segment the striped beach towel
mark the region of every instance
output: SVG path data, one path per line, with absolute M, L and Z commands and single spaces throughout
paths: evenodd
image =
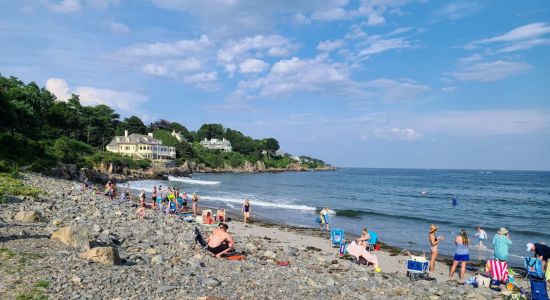
M 507 282 L 508 280 L 508 269 L 507 264 L 505 261 L 493 260 L 489 260 L 486 267 L 487 269 L 490 273 L 493 279 L 497 279 L 501 282 Z

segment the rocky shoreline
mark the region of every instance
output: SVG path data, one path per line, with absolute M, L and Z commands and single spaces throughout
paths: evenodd
M 236 221 L 229 222 L 230 231 L 235 237 L 237 250 L 246 253 L 247 259 L 242 261 L 217 260 L 195 244 L 191 232 L 194 225 L 155 211 L 148 211 L 145 220 L 135 217 L 136 202 L 127 202 L 117 205 L 90 191 L 80 191 L 76 182 L 27 173 L 23 175 L 26 184 L 42 189 L 45 193 L 36 199 L 21 199 L 11 196 L 7 204 L 0 204 L 0 298 L 6 299 L 92 299 L 316 299 L 320 297 L 332 299 L 500 299 L 504 295 L 487 289 L 473 289 L 470 285 L 463 286 L 454 281 L 410 281 L 403 272 L 402 257 L 391 252 L 377 251 L 383 273 L 375 273 L 371 267 L 357 265 L 348 259 L 338 258 L 337 249 L 330 247 L 326 236 L 314 234 L 309 230 L 270 225 L 246 225 Z M 288 262 L 289 266 L 277 266 L 278 261 Z M 205 234 L 212 228 L 199 226 Z M 438 269 L 446 272 L 445 265 L 439 264 Z

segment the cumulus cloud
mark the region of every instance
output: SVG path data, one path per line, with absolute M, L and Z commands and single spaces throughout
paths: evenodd
M 418 140 L 422 135 L 414 129 L 410 128 L 403 128 L 393 127 L 395 128 L 383 129 L 374 129 L 373 132 L 374 136 L 377 138 L 390 141 L 411 141 Z
M 218 51 L 218 60 L 222 65 L 236 61 L 243 60 L 252 56 L 263 56 L 265 55 L 277 57 L 286 56 L 292 53 L 298 49 L 298 45 L 284 37 L 279 35 L 257 35 L 255 36 L 247 37 L 237 40 L 231 40 Z
M 217 77 L 217 72 L 213 71 L 215 72 L 203 72 L 185 76 L 184 78 L 184 82 L 188 84 L 192 84 L 198 88 L 209 91 L 217 90 L 218 87 L 216 83 Z
M 410 100 L 416 98 L 420 94 L 427 92 L 431 90 L 429 86 L 421 84 L 415 81 L 407 79 L 396 80 L 383 78 L 376 79 L 366 82 L 365 87 L 372 91 L 375 98 L 385 101 L 397 101 Z
M 120 22 L 119 22 L 112 20 L 100 20 L 102 21 L 93 22 L 93 24 L 95 24 L 99 27 L 110 31 L 116 34 L 125 34 L 130 32 L 130 28 L 126 25 Z
M 344 46 L 345 42 L 343 40 L 337 39 L 339 40 L 326 40 L 319 43 L 316 49 L 319 51 L 330 52 L 331 52 Z
M 449 76 L 461 81 L 470 81 L 487 82 L 496 81 L 504 79 L 530 71 L 534 67 L 524 62 L 518 62 L 498 60 L 491 62 L 480 62 L 465 66 L 458 70 L 458 71 L 446 73 Z
M 324 8 L 316 10 L 311 14 L 311 19 L 324 22 L 327 22 L 343 20 L 348 20 L 356 18 L 366 18 L 365 26 L 377 26 L 385 23 L 384 15 L 388 10 L 395 11 L 395 9 L 399 9 L 412 1 L 406 0 L 385 0 L 381 1 L 377 0 L 366 0 L 362 1 L 358 1 L 357 7 L 352 8 L 348 8 L 348 1 L 341 1 L 335 6 L 328 6 Z
M 458 90 L 458 87 L 454 86 L 450 86 L 448 87 L 442 87 L 441 90 L 442 92 L 451 93 L 452 93 Z
M 125 91 L 110 89 L 106 89 L 83 86 L 76 87 L 72 92 L 66 80 L 59 78 L 49 78 L 46 83 L 46 89 L 56 96 L 57 99 L 61 101 L 65 101 L 69 98 L 71 94 L 75 94 L 79 96 L 80 100 L 83 105 L 93 105 L 104 104 L 126 113 L 132 113 L 138 111 L 141 104 L 147 101 L 149 97 L 140 93 L 131 91 Z
M 550 32 L 550 27 L 548 24 L 541 22 L 537 22 L 515 28 L 504 34 L 489 38 L 478 40 L 468 44 L 465 47 L 469 49 L 475 48 L 481 45 L 487 45 L 496 44 L 500 46 L 499 52 L 513 52 L 521 50 L 526 50 L 537 46 L 546 45 L 550 45 L 550 38 L 547 36 Z
M 264 72 L 268 67 L 269 69 L 269 64 L 262 60 L 256 59 L 247 59 L 239 65 L 239 72 L 244 73 L 259 73 Z

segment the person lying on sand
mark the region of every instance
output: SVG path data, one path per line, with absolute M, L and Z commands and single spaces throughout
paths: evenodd
M 208 240 L 207 250 L 211 252 L 214 256 L 220 259 L 223 255 L 227 253 L 233 248 L 235 243 L 231 235 L 227 232 L 228 228 L 227 224 L 223 223 L 220 223 L 218 228 L 214 229 L 211 235 Z
M 373 264 L 375 272 L 381 272 L 381 270 L 379 266 L 377 256 L 369 253 L 364 247 L 359 245 L 354 241 L 348 246 L 347 250 L 349 254 L 355 257 L 358 262 L 362 256 L 367 262 L 368 262 Z

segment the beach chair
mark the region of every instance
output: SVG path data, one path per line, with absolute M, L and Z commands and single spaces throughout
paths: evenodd
M 374 250 L 376 245 L 378 241 L 378 236 L 376 232 L 370 231 L 369 232 L 370 237 L 368 249 L 369 251 L 373 251 Z
M 417 256 L 411 255 L 411 257 L 406 260 L 407 276 L 412 280 L 425 279 L 429 278 L 428 273 L 429 262 L 427 260 L 424 256 Z
M 525 257 L 524 260 L 527 273 L 527 276 L 529 279 L 531 290 L 531 297 L 528 299 L 535 300 L 548 300 L 548 293 L 544 276 L 545 276 L 542 267 L 542 263 L 539 259 L 532 257 Z
M 331 240 L 332 246 L 340 247 L 340 246 L 344 241 L 344 230 L 342 229 L 333 229 L 335 228 L 331 229 Z

